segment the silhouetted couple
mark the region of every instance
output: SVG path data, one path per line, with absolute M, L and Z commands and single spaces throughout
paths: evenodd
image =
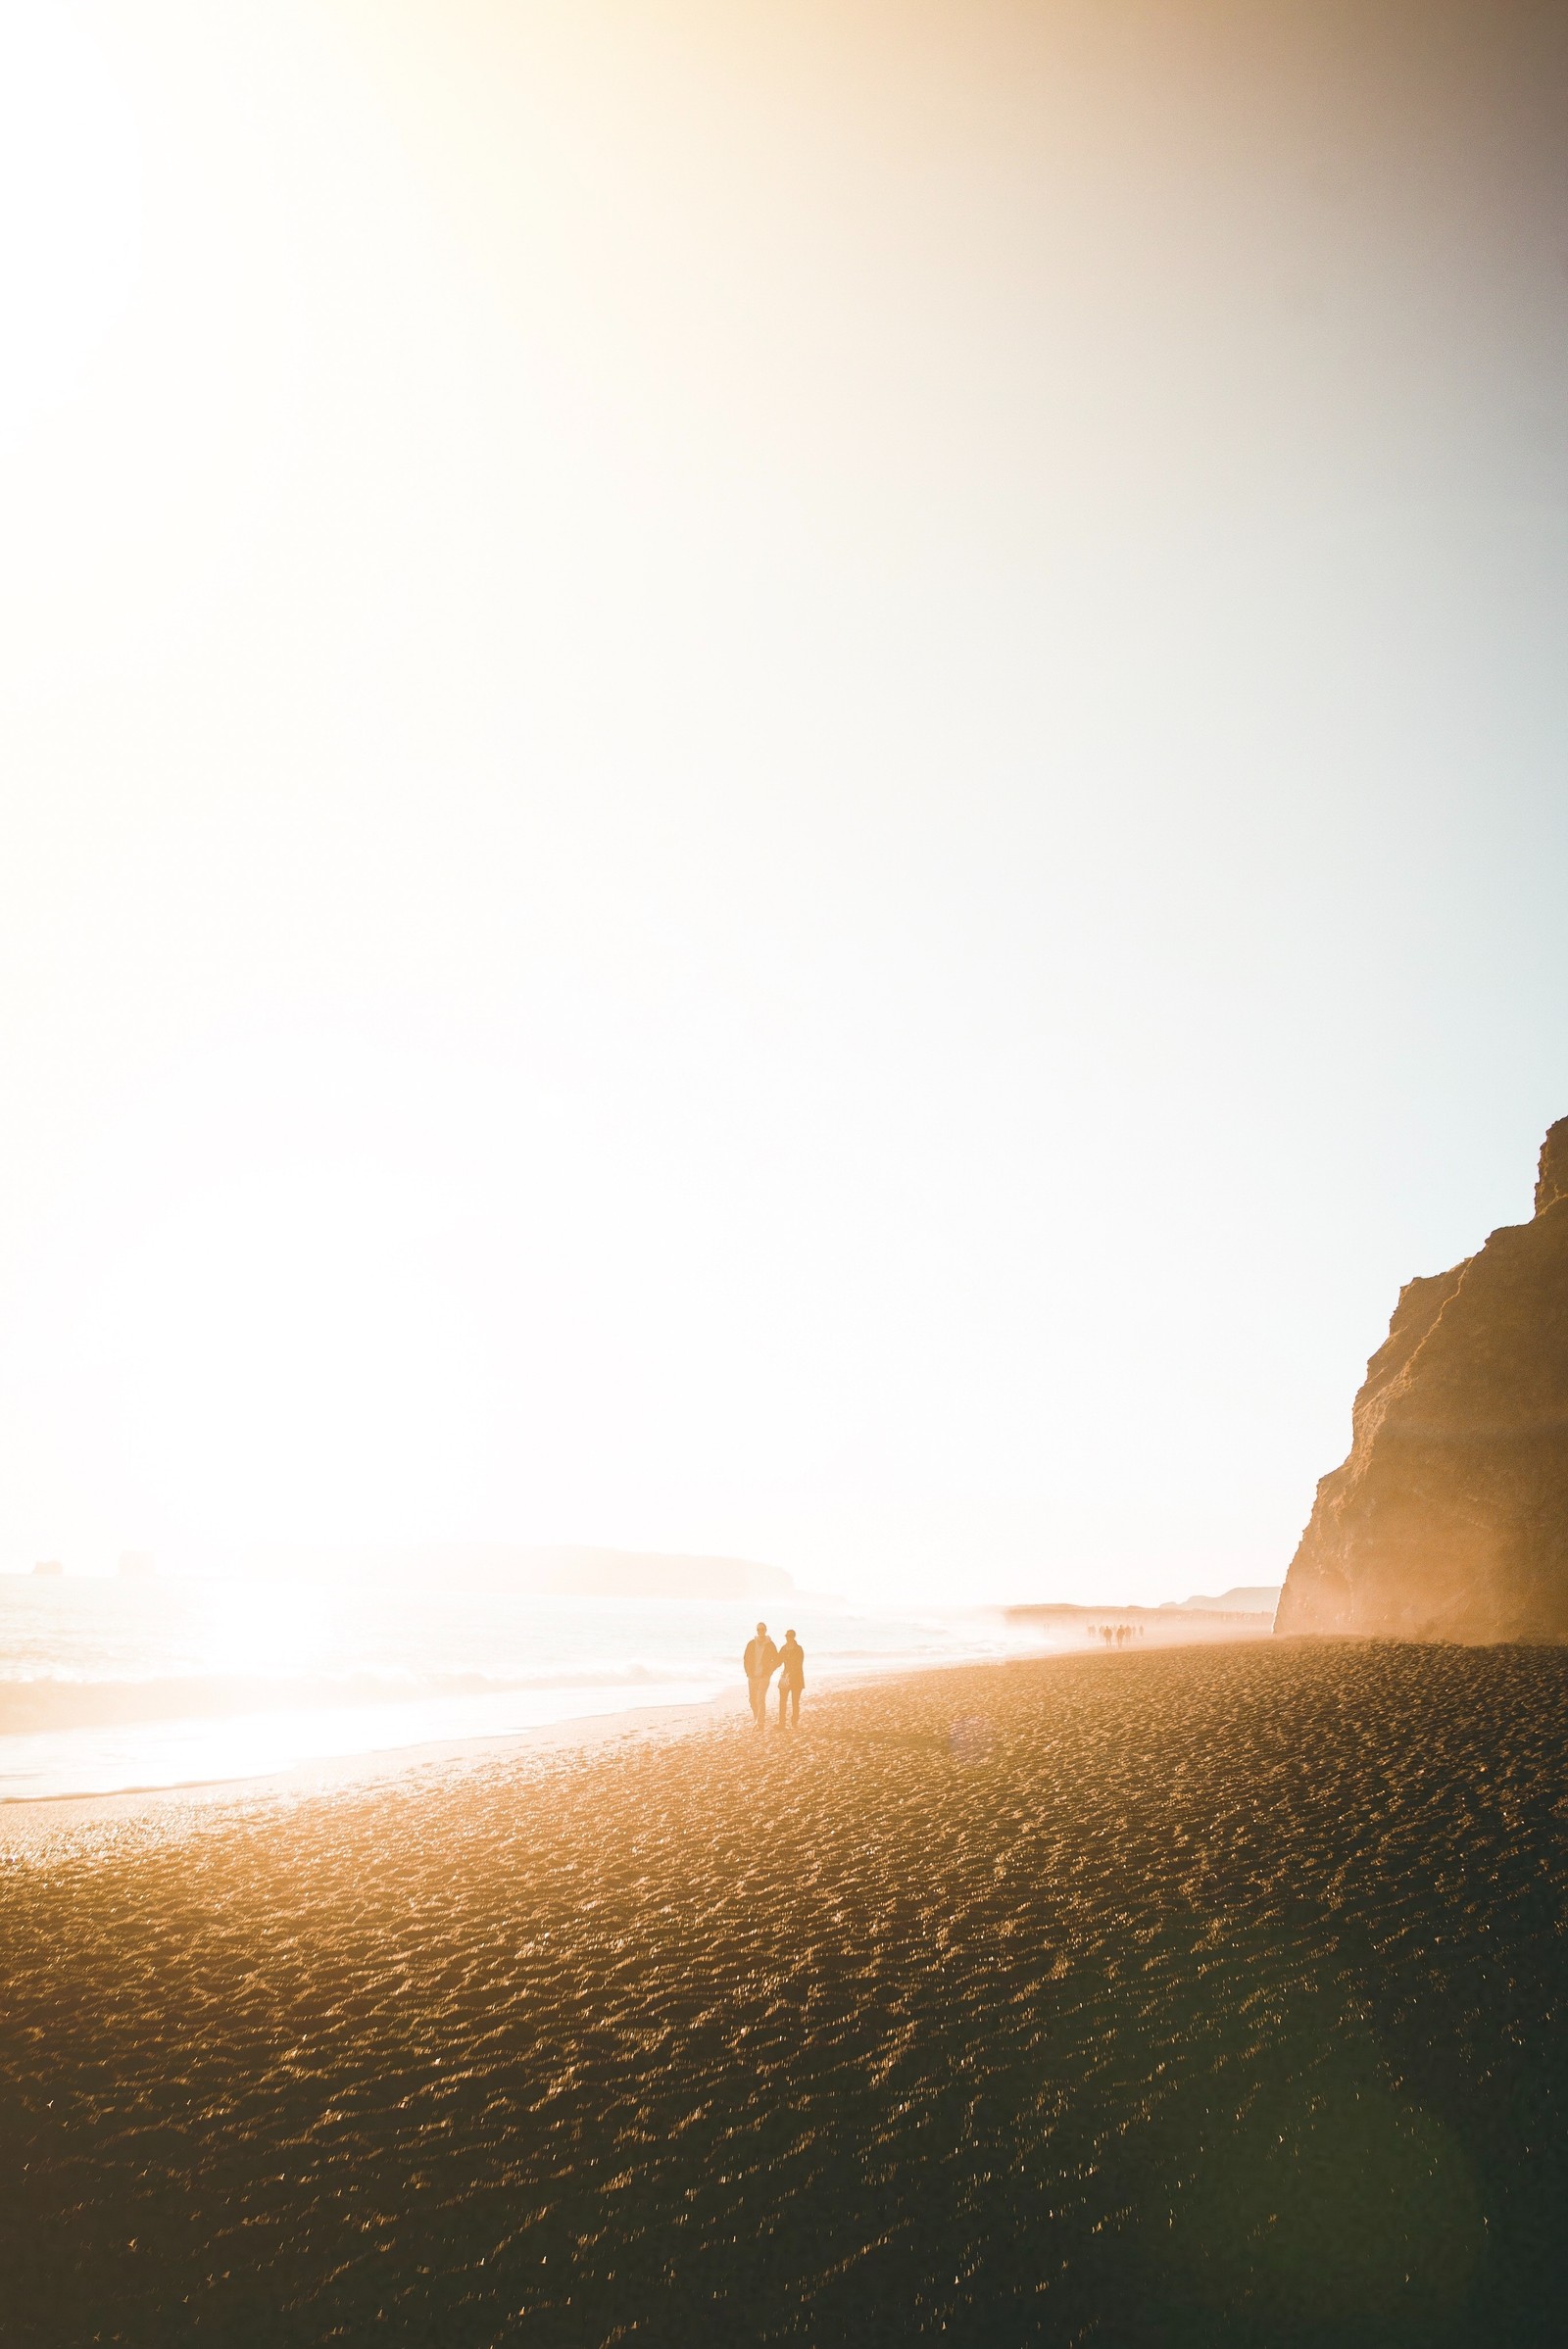
M 787 1630 L 782 1650 L 774 1645 L 764 1622 L 758 1624 L 755 1638 L 747 1644 L 743 1660 L 755 1723 L 760 1732 L 765 1725 L 768 1687 L 775 1669 L 779 1672 L 779 1728 L 785 1727 L 788 1707 L 790 1723 L 798 1727 L 801 1695 L 804 1686 L 804 1654 L 793 1629 Z

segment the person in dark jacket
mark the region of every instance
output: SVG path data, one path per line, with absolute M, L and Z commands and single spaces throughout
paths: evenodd
M 786 1704 L 790 1706 L 792 1725 L 798 1727 L 801 1695 L 804 1686 L 804 1652 L 792 1628 L 786 1631 L 783 1648 L 779 1654 L 779 1728 L 786 1727 Z
M 756 1635 L 744 1651 L 743 1661 L 755 1723 L 759 1730 L 764 1729 L 768 1685 L 779 1660 L 779 1652 L 768 1635 L 765 1623 L 758 1623 Z

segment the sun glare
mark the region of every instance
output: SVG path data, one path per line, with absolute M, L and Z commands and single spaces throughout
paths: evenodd
M 483 1429 L 482 1370 L 457 1284 L 440 1281 L 412 1242 L 419 1204 L 373 1169 L 309 1168 L 228 1185 L 190 1199 L 126 1257 L 107 1307 L 110 1341 L 130 1370 L 128 1441 L 160 1515 L 209 1532 L 227 1526 L 235 1542 L 347 1541 L 439 1526 L 471 1479 Z
M 125 315 L 135 290 L 140 253 L 142 174 L 136 122 L 106 53 L 93 38 L 81 14 L 71 8 L 25 0 L 0 14 L 0 314 L 5 320 L 6 362 L 0 372 L 0 439 L 16 431 L 79 389 L 84 367 Z

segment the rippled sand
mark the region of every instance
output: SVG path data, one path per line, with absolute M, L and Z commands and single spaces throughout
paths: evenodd
M 1260 1644 L 952 1670 L 808 1703 L 798 1738 L 735 1724 L 560 1758 L 525 1755 L 334 1798 L 182 1811 L 13 1849 L 0 1886 L 0 2337 L 7 2343 L 541 2343 L 1062 2344 L 1556 2342 L 1568 2338 L 1567 1653 Z

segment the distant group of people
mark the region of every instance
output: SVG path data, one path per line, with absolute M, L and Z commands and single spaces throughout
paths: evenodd
M 1087 1636 L 1092 1639 L 1099 1638 L 1108 1647 L 1122 1647 L 1135 1637 L 1142 1638 L 1144 1634 L 1144 1626 L 1123 1623 L 1112 1626 L 1087 1626 Z
M 760 1731 L 765 1727 L 768 1689 L 774 1672 L 778 1671 L 778 1727 L 798 1726 L 801 1695 L 804 1686 L 804 1653 L 793 1628 L 786 1631 L 782 1649 L 774 1644 L 764 1623 L 760 1622 L 744 1652 L 743 1662 L 755 1724 Z

